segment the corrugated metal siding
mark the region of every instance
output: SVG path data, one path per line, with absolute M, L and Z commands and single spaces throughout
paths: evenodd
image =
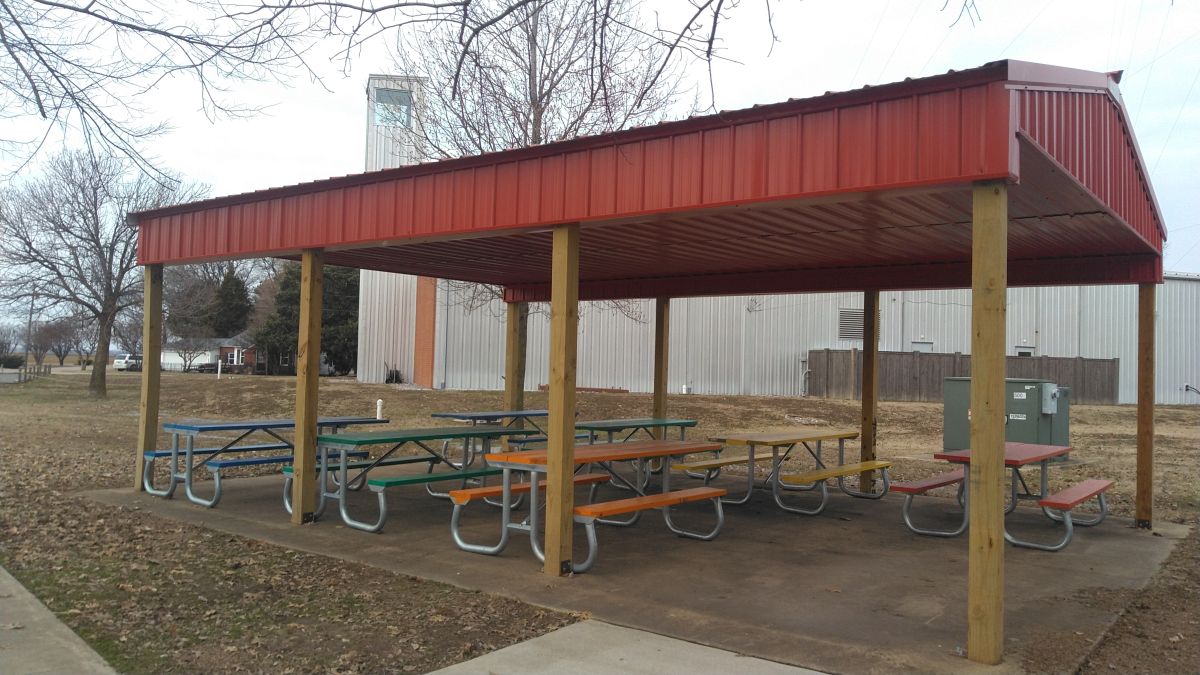
M 1019 90 L 1017 94 L 1020 118 L 1019 128 L 1035 140 L 1070 173 L 1103 202 L 1108 205 L 1159 251 L 1162 247 L 1161 220 L 1131 132 L 1124 122 L 1123 111 L 1107 91 L 1089 92 L 1069 91 Z
M 385 381 L 388 366 L 400 370 L 405 381 L 411 381 L 413 372 L 415 321 L 416 277 L 363 270 L 360 274 L 357 378 L 362 382 L 380 383 Z
M 202 256 L 250 256 L 308 248 L 459 234 L 700 208 L 765 199 L 967 181 L 1009 176 L 1010 129 L 1003 67 L 991 66 L 960 73 L 697 118 L 574 141 L 339 179 L 201 203 L 179 210 L 161 210 L 141 217 L 140 262 L 182 261 Z M 798 168 L 789 160 L 776 165 L 766 160 L 782 152 L 804 160 Z M 910 153 L 912 138 L 919 138 L 923 152 Z M 880 105 L 898 97 L 909 104 Z M 904 156 L 913 164 L 897 165 Z
M 388 367 L 400 370 L 405 380 L 410 382 L 413 375 L 416 277 L 363 269 L 360 274 L 360 303 L 358 337 L 358 380 L 377 384 L 385 381 Z M 407 90 L 413 93 L 412 125 L 418 124 L 423 95 L 420 78 L 372 75 L 368 77 L 367 90 L 365 170 L 376 171 L 415 163 L 418 159 L 416 137 L 413 131 L 376 125 L 375 105 L 376 89 L 383 88 Z M 376 217 L 386 217 L 387 213 L 379 212 Z
M 804 392 L 804 360 L 811 349 L 862 347 L 860 342 L 837 340 L 838 310 L 863 307 L 860 292 L 677 299 L 671 303 L 670 390 L 678 393 L 685 384 L 695 393 L 798 396 Z M 1009 289 L 1008 354 L 1016 355 L 1019 344 L 1034 348 L 1036 355 L 1120 359 L 1119 401 L 1130 404 L 1136 400 L 1136 288 L 1131 286 L 1072 286 L 1048 288 Z M 578 386 L 623 388 L 643 392 L 651 390 L 653 325 L 601 306 L 585 302 L 580 321 Z M 895 351 L 909 351 L 915 342 L 932 342 L 932 351 L 970 354 L 970 294 L 969 290 L 888 292 L 881 294 L 881 349 Z M 1170 277 L 1159 292 L 1157 399 L 1160 403 L 1200 403 L 1200 397 L 1182 392 L 1183 383 L 1200 384 L 1200 351 L 1194 347 L 1200 331 L 1200 278 Z M 493 307 L 468 313 L 462 306 L 441 307 L 447 314 L 448 359 L 444 362 L 446 387 L 460 389 L 501 389 L 505 335 L 502 302 Z M 532 388 L 547 381 L 549 321 L 543 304 L 530 318 L 527 384 Z M 652 304 L 644 300 L 630 305 L 642 317 L 652 317 Z

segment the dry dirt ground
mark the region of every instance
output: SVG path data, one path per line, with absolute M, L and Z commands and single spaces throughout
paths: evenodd
M 0 386 L 0 562 L 120 670 L 128 672 L 425 672 L 550 631 L 579 617 L 363 566 L 332 573 L 330 560 L 174 522 L 167 524 L 132 509 L 96 513 L 94 505 L 72 495 L 78 490 L 131 485 L 137 414 L 137 374 L 117 373 L 111 379 L 109 400 L 88 399 L 85 378 L 63 375 L 20 386 Z M 1200 672 L 1200 543 L 1195 532 L 1178 547 L 1148 589 L 1136 598 L 1105 598 L 1129 607 L 1084 666 L 1084 672 Z M 701 420 L 692 437 L 737 430 L 765 430 L 800 425 L 856 426 L 857 402 L 791 398 L 679 396 L 671 398 L 670 414 Z M 244 418 L 292 415 L 294 381 L 288 378 L 163 375 L 162 417 Z M 1089 476 L 1114 478 L 1113 507 L 1118 515 L 1131 515 L 1134 480 L 1134 410 L 1129 407 L 1076 406 L 1072 415 L 1072 434 L 1079 466 L 1053 474 L 1063 482 Z M 430 412 L 497 408 L 502 401 L 496 392 L 430 392 L 328 378 L 321 383 L 322 415 L 373 415 L 378 398 L 395 426 L 431 426 Z M 1156 518 L 1194 524 L 1200 509 L 1200 489 L 1195 468 L 1200 457 L 1200 408 L 1164 407 L 1157 412 Z M 941 445 L 941 405 L 884 402 L 879 421 L 881 458 L 896 460 L 895 477 L 904 480 L 944 469 L 929 456 Z M 650 397 L 636 394 L 580 394 L 579 411 L 583 419 L 645 416 Z M 1022 664 L 1032 672 L 1046 670 L 1035 656 Z M 544 395 L 529 394 L 528 407 L 543 405 Z

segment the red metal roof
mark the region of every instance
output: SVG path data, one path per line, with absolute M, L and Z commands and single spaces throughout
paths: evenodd
M 332 264 L 493 283 L 509 287 L 509 298 L 545 299 L 549 274 L 549 226 L 581 221 L 581 296 L 587 298 L 844 289 L 966 286 L 972 181 L 1009 180 L 1011 284 L 1127 282 L 1161 280 L 1162 221 L 1112 75 L 1006 61 L 956 73 L 730 112 L 550 145 L 339 178 L 133 214 L 140 229 L 139 258 L 143 264 L 271 255 L 289 257 L 306 248 L 325 248 Z

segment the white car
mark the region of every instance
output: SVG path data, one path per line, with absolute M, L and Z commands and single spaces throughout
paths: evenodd
M 142 358 L 141 355 L 124 353 L 117 356 L 113 364 L 115 369 L 119 371 L 124 371 L 132 369 L 137 370 L 140 366 Z

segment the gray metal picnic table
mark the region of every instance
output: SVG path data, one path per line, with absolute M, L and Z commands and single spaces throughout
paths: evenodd
M 273 450 L 294 450 L 293 442 L 279 434 L 283 431 L 294 430 L 296 424 L 294 419 L 281 418 L 231 421 L 190 419 L 164 423 L 163 430 L 171 434 L 171 448 L 167 451 L 147 451 L 143 477 L 143 486 L 148 493 L 170 499 L 180 482 L 184 485 L 187 498 L 194 503 L 208 507 L 215 506 L 221 496 L 220 472 L 214 471 L 214 496 L 210 500 L 199 497 L 193 492 L 193 475 L 196 467 L 195 456 L 203 456 L 205 463 L 215 461 L 218 456 L 228 452 L 259 452 Z M 387 419 L 341 416 L 318 418 L 318 432 L 327 431 L 334 433 L 351 426 L 388 423 Z M 166 488 L 156 488 L 153 484 L 153 461 L 159 457 L 170 457 L 171 464 L 169 484 Z M 236 431 L 236 437 L 218 447 L 196 449 L 195 440 L 198 435 Z M 239 445 L 253 434 L 264 434 L 273 439 L 267 443 Z M 264 464 L 281 462 L 281 457 L 263 457 L 249 462 Z M 181 453 L 183 460 L 182 471 L 180 467 Z

